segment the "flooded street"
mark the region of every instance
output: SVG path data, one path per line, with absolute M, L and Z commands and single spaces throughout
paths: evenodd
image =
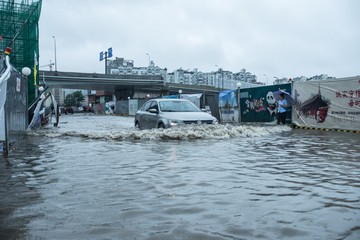
M 0 239 L 348 239 L 360 239 L 360 135 L 355 133 L 331 132 L 295 129 L 284 126 L 235 126 L 231 125 L 203 126 L 188 126 L 184 128 L 142 130 L 134 129 L 133 117 L 76 115 L 61 115 L 59 126 L 29 132 L 25 139 L 7 158 L 0 156 Z

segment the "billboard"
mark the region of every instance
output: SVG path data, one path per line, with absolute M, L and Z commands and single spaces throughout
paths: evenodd
M 293 84 L 292 94 L 295 99 L 295 107 L 292 114 L 293 123 L 301 127 L 307 127 L 333 129 L 350 130 L 360 130 L 360 77 L 349 77 L 351 78 L 331 79 L 320 81 L 296 82 Z
M 238 103 L 238 89 L 223 91 L 219 93 L 219 103 L 221 122 L 238 122 L 239 116 L 239 110 L 241 113 L 241 122 L 271 122 L 276 121 L 277 117 L 277 113 L 276 100 L 274 97 L 274 92 L 279 90 L 283 90 L 287 92 L 291 93 L 291 83 L 286 84 L 262 86 L 242 89 L 240 89 L 240 110 Z M 288 111 L 286 120 L 289 125 L 291 122 L 291 112 Z
M 238 100 L 237 89 L 233 90 L 231 90 L 223 91 L 219 93 L 219 103 L 220 121 L 223 122 L 238 122 L 239 115 L 238 106 Z
M 274 85 L 270 85 L 262 86 L 251 88 L 241 89 L 240 96 L 241 118 L 241 122 L 272 122 L 276 121 L 277 117 L 277 111 L 276 100 L 274 96 L 274 92 L 281 90 L 291 93 L 291 85 L 289 82 L 288 84 Z M 286 121 L 289 125 L 291 122 L 291 112 L 287 113 Z

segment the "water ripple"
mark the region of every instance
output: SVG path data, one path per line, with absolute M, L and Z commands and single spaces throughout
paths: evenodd
M 360 239 L 360 139 L 357 134 L 310 131 L 273 126 L 236 126 L 232 125 L 204 126 L 189 126 L 185 128 L 159 129 L 140 131 L 133 128 L 133 118 L 110 116 L 90 116 L 76 115 L 62 117 L 60 128 L 48 128 L 29 132 L 21 146 L 7 158 L 0 162 L 0 239 L 207 239 Z

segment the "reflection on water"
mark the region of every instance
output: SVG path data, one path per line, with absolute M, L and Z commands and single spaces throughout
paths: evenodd
M 24 142 L 8 158 L 0 160 L 0 204 L 0 239 L 290 239 L 360 239 L 360 139 L 359 134 L 322 132 L 271 126 L 191 126 L 187 128 L 139 131 L 133 128 L 133 118 L 109 116 L 61 116 L 60 128 L 50 128 L 29 133 Z

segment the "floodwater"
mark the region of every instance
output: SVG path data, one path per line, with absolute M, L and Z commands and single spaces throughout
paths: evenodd
M 140 131 L 133 128 L 133 117 L 76 115 L 61 115 L 59 128 L 50 127 L 29 132 L 23 142 L 7 157 L 0 157 L 0 239 L 232 239 L 360 239 L 360 135 L 355 133 L 329 132 L 311 130 L 293 129 L 286 126 L 236 126 L 225 124 L 214 126 L 189 126 L 182 128 L 146 130 Z

